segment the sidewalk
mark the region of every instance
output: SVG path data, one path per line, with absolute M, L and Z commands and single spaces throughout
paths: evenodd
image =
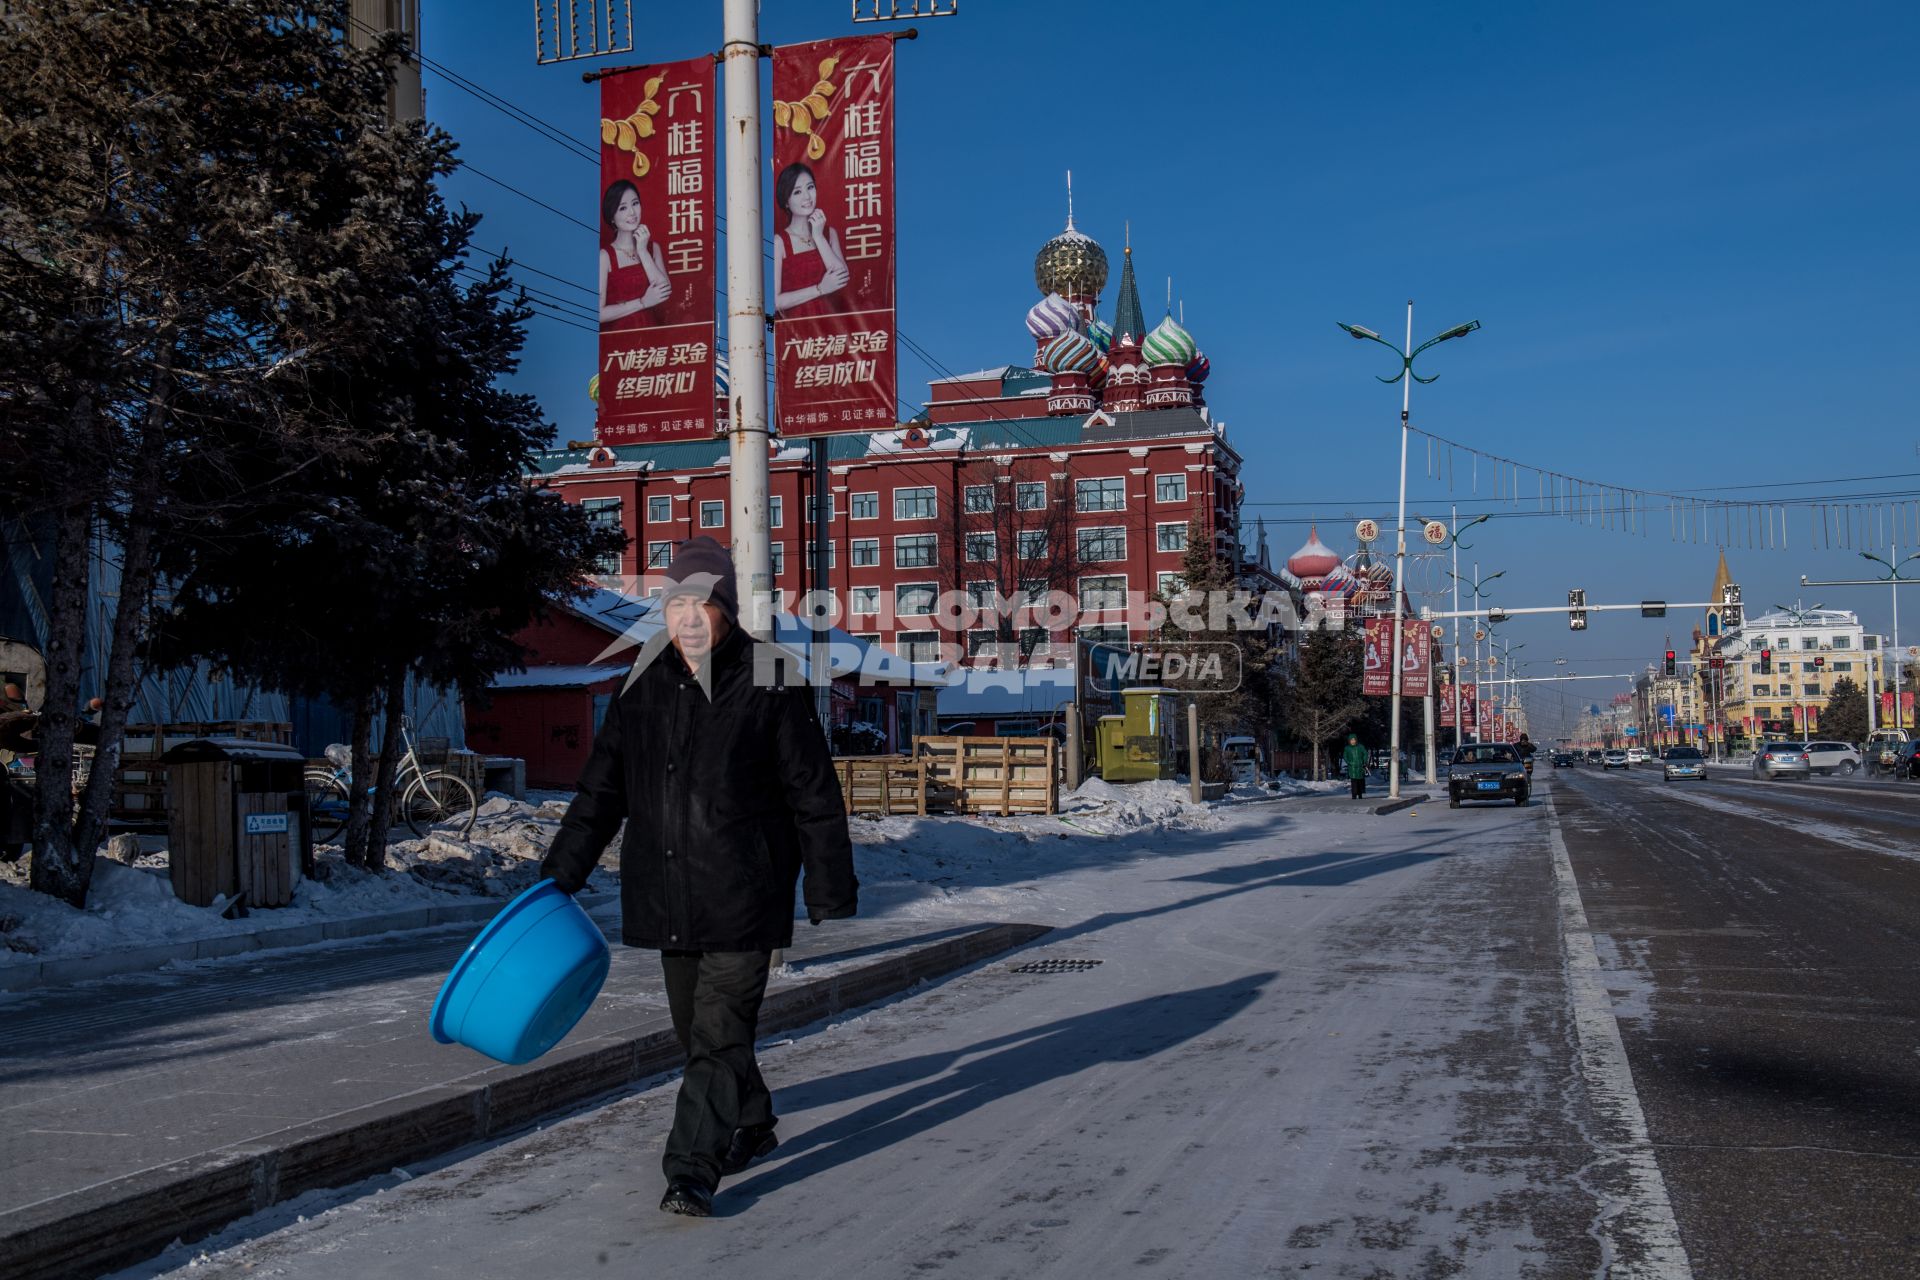
M 614 946 L 611 975 L 593 1009 L 562 1045 L 535 1063 L 513 1069 L 430 1039 L 425 1022 L 439 984 L 478 926 L 467 924 L 127 977 L 83 989 L 48 989 L 6 997 L 6 1036 L 0 1056 L 0 1271 L 11 1278 L 99 1273 L 311 1189 L 339 1185 L 507 1132 L 678 1066 L 656 954 Z M 785 966 L 771 981 L 761 1027 L 769 1036 L 874 1001 L 1020 946 L 1048 931 L 1036 925 L 945 926 L 882 919 L 799 926 Z M 611 938 L 617 931 L 617 907 L 609 901 L 593 913 Z

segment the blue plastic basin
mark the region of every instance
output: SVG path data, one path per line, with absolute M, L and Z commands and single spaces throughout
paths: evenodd
M 481 931 L 449 972 L 430 1013 L 430 1033 L 439 1043 L 459 1043 L 503 1063 L 518 1065 L 539 1057 L 565 1037 L 592 1004 L 608 973 L 611 953 L 599 929 L 574 900 L 547 878 L 513 899 Z

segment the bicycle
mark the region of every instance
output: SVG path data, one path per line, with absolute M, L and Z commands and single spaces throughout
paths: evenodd
M 398 814 L 416 837 L 424 837 L 434 828 L 455 823 L 454 834 L 464 837 L 477 821 L 479 801 L 472 787 L 461 778 L 436 767 L 445 763 L 450 741 L 443 737 L 413 739 L 411 718 L 402 716 L 400 730 L 406 749 L 393 783 L 402 788 Z M 352 796 L 351 756 L 346 748 L 336 743 L 325 752 L 335 768 L 308 767 L 303 773 L 313 842 L 317 844 L 331 842 L 347 824 Z

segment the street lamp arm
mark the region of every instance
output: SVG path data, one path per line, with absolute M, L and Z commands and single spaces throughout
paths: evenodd
M 1438 380 L 1441 375 L 1437 374 L 1427 377 L 1423 377 L 1411 371 L 1411 361 L 1409 361 L 1406 372 L 1415 382 L 1423 384 L 1430 384 Z M 1399 379 L 1390 379 L 1387 381 L 1396 381 Z

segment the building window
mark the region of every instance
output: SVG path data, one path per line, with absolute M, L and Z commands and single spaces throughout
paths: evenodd
M 964 510 L 970 514 L 991 513 L 994 509 L 994 487 L 990 485 L 969 485 L 964 487 Z
M 1079 583 L 1079 601 L 1081 610 L 1087 612 L 1111 609 L 1123 609 L 1126 604 L 1126 579 L 1124 575 L 1100 575 L 1080 578 Z
M 1773 718 L 1770 707 L 1756 707 L 1754 713 L 1756 721 L 1765 721 Z
M 1129 638 L 1127 626 L 1121 624 L 1103 624 L 1081 627 L 1076 633 L 1081 638 L 1095 643 L 1111 645 L 1127 645 Z
M 1026 511 L 1043 510 L 1048 506 L 1047 487 L 1044 482 L 1018 482 L 1015 487 L 1016 491 L 1016 509 Z
M 1771 696 L 1771 686 L 1768 684 L 1755 684 L 1752 689 L 1752 696 Z
M 879 613 L 880 588 L 876 586 L 863 586 L 851 588 L 848 611 L 855 615 L 867 616 Z
M 1837 673 L 1842 672 L 1851 673 L 1854 668 L 1854 664 L 1849 661 L 1837 661 L 1832 664 L 1832 670 Z
M 725 520 L 725 501 L 702 501 L 699 507 L 699 522 L 701 528 L 714 528 L 723 527 Z
M 1803 696 L 1816 697 L 1820 695 L 1820 689 L 1817 683 L 1805 683 L 1802 688 Z
M 930 485 L 920 487 L 898 488 L 894 490 L 894 519 L 899 520 L 933 519 L 937 517 L 937 500 L 936 489 Z
M 1159 593 L 1162 597 L 1169 599 L 1176 598 L 1184 592 L 1185 588 L 1184 578 L 1181 574 L 1173 572 L 1162 572 L 1157 575 L 1157 585 Z
M 877 492 L 851 494 L 850 511 L 851 518 L 856 520 L 877 519 L 879 515 L 879 496 Z
M 591 524 L 598 528 L 622 529 L 621 516 L 621 499 L 617 497 L 584 498 L 580 505 L 587 514 Z M 614 551 L 604 556 L 595 563 L 594 571 L 601 574 L 618 575 L 621 571 L 621 561 L 622 551 Z
M 937 534 L 905 535 L 895 537 L 895 568 L 916 568 L 931 567 L 937 564 Z
M 783 528 L 784 508 L 784 497 L 779 495 L 769 497 L 769 524 L 771 528 Z
M 785 542 L 776 541 L 771 544 L 771 556 L 772 572 L 776 578 L 785 573 Z
M 1801 637 L 1801 644 L 1800 646 L 1802 650 L 1817 650 L 1819 646 L 1818 638 L 1811 636 Z
M 874 567 L 879 565 L 879 538 L 856 538 L 851 541 L 851 566 L 856 567 Z
M 647 545 L 647 557 L 646 568 L 651 569 L 664 569 L 670 564 L 673 543 L 669 541 L 649 541 Z
M 1124 478 L 1113 478 L 1084 479 L 1076 482 L 1076 509 L 1081 512 L 1125 510 Z
M 966 589 L 969 606 L 976 610 L 993 610 L 996 606 L 998 595 L 997 583 L 991 580 L 973 580 L 966 583 Z
M 992 532 L 967 532 L 965 536 L 965 559 L 970 562 L 981 563 L 991 563 L 998 560 L 997 535 Z
M 1037 653 L 1044 657 L 1048 656 L 1046 652 L 1048 645 L 1048 632 L 1042 627 L 1027 627 L 1020 631 L 1019 638 L 1020 654 L 1023 659 L 1032 660 Z
M 1085 563 L 1125 560 L 1126 556 L 1126 532 L 1124 526 L 1107 526 L 1078 529 L 1077 534 L 1078 558 Z
M 933 631 L 901 631 L 896 634 L 895 651 L 912 663 L 937 663 L 940 659 L 940 645 L 938 633 Z
M 1836 650 L 1850 650 L 1852 647 L 1851 638 L 1847 636 L 1836 636 L 1832 638 L 1832 648 Z
M 872 645 L 878 645 L 881 637 L 878 633 L 853 633 L 853 639 Z M 877 723 L 877 719 L 868 721 L 870 723 Z
M 968 653 L 970 657 L 977 657 L 982 655 L 997 656 L 997 634 L 993 629 L 968 631 Z
M 1016 550 L 1018 558 L 1028 561 L 1043 560 L 1049 556 L 1049 538 L 1047 532 L 1043 530 L 1035 531 L 1020 531 L 1016 533 Z
M 1184 522 L 1164 523 L 1156 525 L 1157 549 L 1162 552 L 1184 552 L 1188 546 L 1189 525 Z
M 895 611 L 898 616 L 923 616 L 932 614 L 936 601 L 938 588 L 936 583 L 903 583 L 895 587 Z
M 1178 503 L 1187 501 L 1187 478 L 1185 474 L 1156 475 L 1156 501 L 1163 503 Z
M 672 519 L 672 496 L 652 496 L 647 499 L 647 522 L 652 523 L 670 523 Z
M 820 523 L 816 518 L 816 508 L 824 504 L 824 518 L 827 523 L 831 523 L 835 518 L 835 496 L 831 491 L 818 495 L 804 504 L 806 523 L 811 524 Z

